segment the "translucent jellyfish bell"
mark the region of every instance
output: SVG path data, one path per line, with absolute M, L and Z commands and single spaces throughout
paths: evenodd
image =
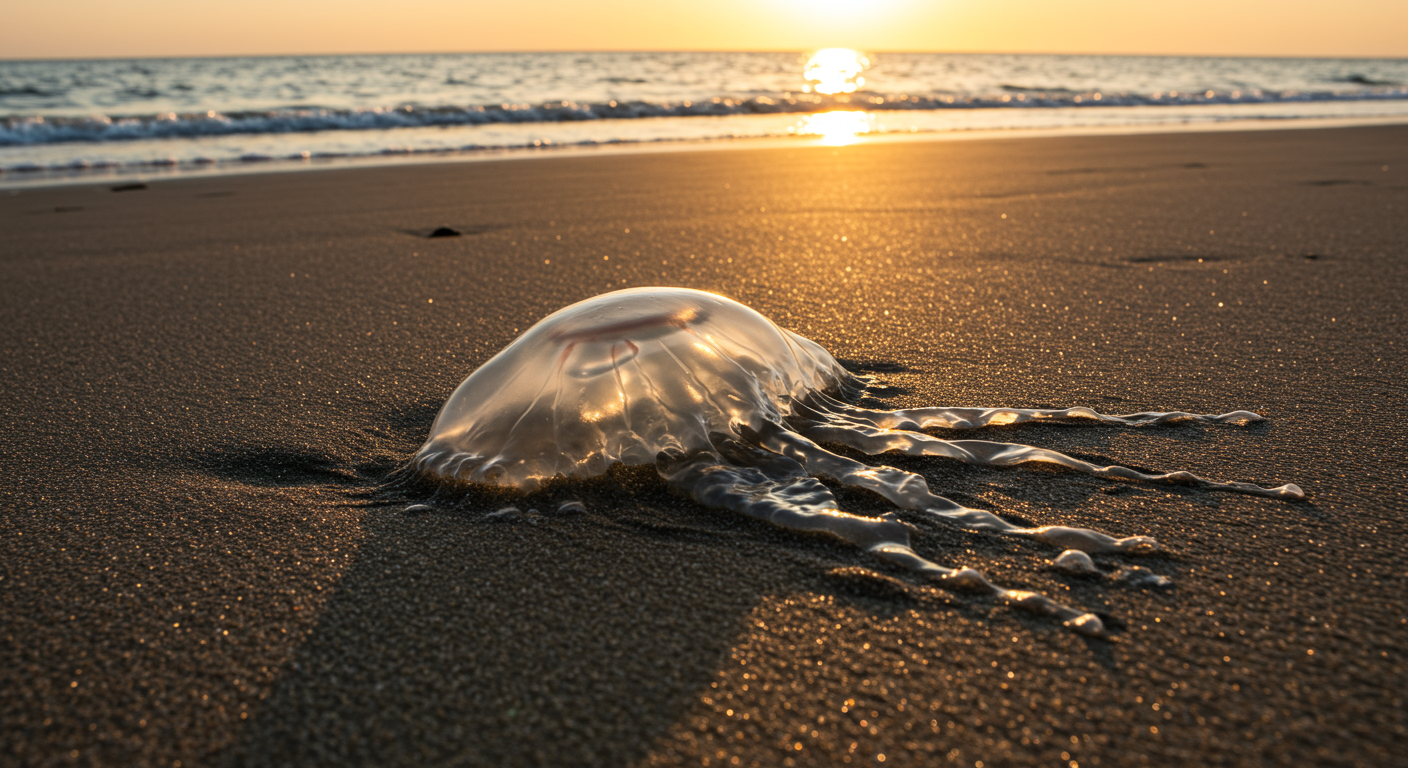
M 747 306 L 714 294 L 682 288 L 637 288 L 608 293 L 567 307 L 543 319 L 465 380 L 445 403 L 416 459 L 419 471 L 446 479 L 530 488 L 557 475 L 579 477 L 603 474 L 612 463 L 653 464 L 662 451 L 686 452 L 710 448 L 710 433 L 738 434 L 738 424 L 757 430 L 788 415 L 791 401 L 819 391 L 837 392 L 855 381 L 821 346 L 779 327 Z

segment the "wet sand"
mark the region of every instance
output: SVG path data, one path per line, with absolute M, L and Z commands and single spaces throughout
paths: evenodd
M 1408 749 L 1405 581 L 1404 297 L 1408 287 L 1408 126 L 1351 129 L 878 144 L 558 158 L 161 181 L 120 193 L 100 185 L 0 193 L 3 353 L 0 551 L 0 754 L 7 765 L 329 766 L 522 765 L 1389 765 Z M 892 385 L 884 403 L 1262 412 L 1269 421 L 1248 427 L 1012 426 L 980 436 L 1064 450 L 1089 460 L 1306 489 L 1304 503 L 1114 482 L 1051 469 L 979 469 L 937 459 L 886 459 L 925 476 L 936 493 L 1016 519 L 1157 536 L 1168 552 L 1147 558 L 1096 557 L 1106 568 L 1141 566 L 1175 580 L 1165 591 L 1059 575 L 1048 568 L 1052 547 L 922 523 L 915 549 L 941 564 L 977 566 L 1002 586 L 1031 588 L 1113 618 L 1114 640 L 1093 640 L 979 598 L 941 591 L 828 539 L 788 534 L 671 496 L 649 467 L 549 488 L 530 500 L 483 494 L 408 515 L 416 494 L 377 487 L 422 441 L 441 402 L 470 371 L 548 311 L 609 289 L 651 284 L 692 286 L 731 295 Z M 541 508 L 581 499 L 588 513 L 496 524 L 483 515 L 508 503 Z M 839 491 L 848 510 L 883 512 L 878 496 Z M 425 239 L 439 225 L 464 236 Z

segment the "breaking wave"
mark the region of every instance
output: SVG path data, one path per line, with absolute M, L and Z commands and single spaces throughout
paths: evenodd
M 1038 109 L 1088 107 L 1127 107 L 1380 101 L 1408 99 L 1408 87 L 1382 85 L 1349 91 L 1228 91 L 1129 93 L 1074 92 L 1069 89 L 1003 84 L 999 94 L 980 96 L 940 94 L 923 96 L 866 94 L 862 95 L 731 98 L 719 97 L 701 101 L 654 102 L 645 100 L 593 102 L 560 101 L 536 104 L 507 104 L 436 107 L 403 106 L 349 109 L 289 108 L 263 111 L 174 113 L 122 116 L 0 116 L 0 146 L 29 146 L 81 142 L 92 143 L 237 135 L 278 134 L 500 124 L 555 123 L 579 121 L 827 112 L 838 109 L 862 109 L 874 111 L 928 111 L 982 109 Z

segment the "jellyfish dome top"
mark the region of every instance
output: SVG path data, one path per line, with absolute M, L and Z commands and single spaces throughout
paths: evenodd
M 933 407 L 880 412 L 853 404 L 869 382 L 848 372 L 821 346 L 778 326 L 745 305 L 711 293 L 681 288 L 637 288 L 608 293 L 571 305 L 544 318 L 464 380 L 444 405 L 407 470 L 440 485 L 487 484 L 529 490 L 554 477 L 587 477 L 603 474 L 613 464 L 652 464 L 672 489 L 703 504 L 763 519 L 786 529 L 829 534 L 944 585 L 992 595 L 1016 607 L 1057 618 L 1081 634 L 1104 635 L 1101 619 L 1031 592 L 1000 588 L 972 569 L 943 567 L 917 554 L 909 545 L 913 526 L 891 511 L 877 518 L 844 512 L 819 476 L 876 493 L 906 513 L 972 530 L 1031 539 L 1069 551 L 1062 562 L 1082 562 L 1078 553 L 1136 555 L 1159 550 L 1157 542 L 1146 536 L 1115 537 L 1088 529 L 1059 526 L 1025 527 L 932 493 L 922 476 L 892 467 L 865 463 L 827 450 L 820 443 L 840 444 L 870 456 L 893 451 L 916 456 L 943 456 L 970 464 L 1003 467 L 1032 462 L 1052 463 L 1109 480 L 1172 483 L 1293 500 L 1304 496 L 1293 483 L 1271 488 L 1244 482 L 1217 482 L 1179 471 L 1150 474 L 1119 466 L 1101 466 L 1054 451 L 1026 445 L 970 439 L 940 439 L 922 429 L 967 430 L 1026 422 L 1088 422 L 1137 427 L 1179 421 L 1238 424 L 1262 420 L 1255 412 L 1239 411 L 1216 415 L 1161 411 L 1108 416 L 1087 408 L 1045 409 Z
M 710 433 L 738 434 L 740 424 L 756 430 L 790 415 L 790 403 L 816 392 L 838 393 L 859 383 L 819 345 L 780 327 L 747 306 L 715 294 L 683 288 L 635 288 L 604 294 L 561 309 L 540 321 L 461 383 L 438 413 L 429 440 L 416 456 L 419 470 L 445 479 L 529 488 L 556 476 L 583 477 L 603 474 L 612 463 L 653 464 L 661 452 L 711 449 Z

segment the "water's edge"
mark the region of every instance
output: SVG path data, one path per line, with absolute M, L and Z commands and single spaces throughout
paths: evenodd
M 0 191 L 89 184 L 138 183 L 168 179 L 299 172 L 430 164 L 543 159 L 645 153 L 820 147 L 901 142 L 1008 140 L 1055 137 L 1136 135 L 1284 130 L 1306 130 L 1401 125 L 1408 125 L 1408 101 L 1402 114 L 1307 118 L 1254 117 L 1216 120 L 1190 120 L 1137 124 L 955 128 L 947 130 L 885 131 L 838 138 L 783 132 L 759 135 L 711 136 L 602 142 L 586 141 L 576 143 L 530 142 L 518 145 L 399 151 L 314 157 L 300 154 L 286 157 L 253 156 L 231 161 L 161 161 L 103 165 L 79 164 L 0 171 Z

